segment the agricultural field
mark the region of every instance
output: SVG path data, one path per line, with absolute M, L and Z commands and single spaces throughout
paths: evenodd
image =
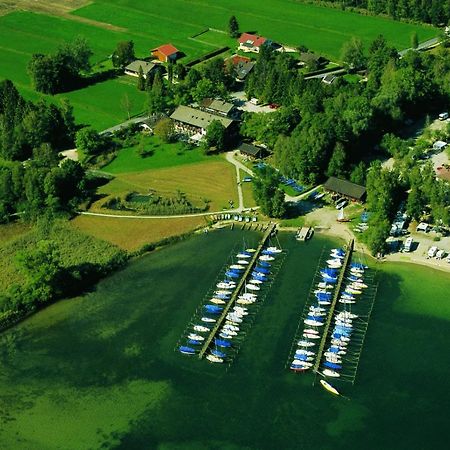
M 239 0 L 199 0 L 195 2 L 184 0 L 141 2 L 137 3 L 130 0 L 115 0 L 111 1 L 97 0 L 92 3 L 75 11 L 75 15 L 111 24 L 132 30 L 140 30 L 147 35 L 160 39 L 164 37 L 170 40 L 188 55 L 193 41 L 189 37 L 208 27 L 226 32 L 228 20 L 231 14 L 236 15 L 242 31 L 255 31 L 274 40 L 294 47 L 302 44 L 315 51 L 335 59 L 339 58 L 342 45 L 353 36 L 359 36 L 367 46 L 378 34 L 383 34 L 390 44 L 400 49 L 409 47 L 412 33 L 416 31 L 421 41 L 437 36 L 437 30 L 431 27 L 397 22 L 379 17 L 365 16 L 354 13 L 284 0 L 250 0 L 243 2 Z
M 145 245 L 161 241 L 163 239 L 183 234 L 191 231 L 206 224 L 206 219 L 202 216 L 181 218 L 163 219 L 133 219 L 80 215 L 70 222 L 71 227 L 77 230 L 94 237 L 111 243 L 124 250 L 133 252 L 138 250 Z

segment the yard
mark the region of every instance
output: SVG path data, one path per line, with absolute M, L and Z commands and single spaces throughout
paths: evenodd
M 128 172 L 118 169 L 113 180 L 98 189 L 98 194 L 101 198 L 92 205 L 91 210 L 97 212 L 106 212 L 102 205 L 109 199 L 113 197 L 122 197 L 131 192 L 143 194 L 154 192 L 165 197 L 175 196 L 179 192 L 185 194 L 188 200 L 200 208 L 206 201 L 209 206 L 209 211 L 219 211 L 228 207 L 230 199 L 237 205 L 237 194 L 234 167 L 221 158 L 217 158 L 206 161 L 168 167 L 157 166 L 153 168 L 143 168 L 139 171 L 136 165 Z M 166 160 L 170 163 L 170 155 Z M 107 166 L 104 171 L 109 171 Z

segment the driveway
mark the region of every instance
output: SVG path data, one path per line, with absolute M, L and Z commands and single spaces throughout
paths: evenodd
M 247 100 L 246 95 L 244 91 L 240 91 L 232 93 L 232 100 L 236 107 L 246 112 L 257 112 L 255 113 L 262 112 L 267 113 L 277 111 L 269 107 L 269 105 L 255 105 Z

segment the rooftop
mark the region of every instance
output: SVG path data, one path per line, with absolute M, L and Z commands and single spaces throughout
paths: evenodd
M 265 154 L 265 149 L 259 147 L 252 144 L 247 143 L 243 143 L 242 142 L 238 148 L 239 151 L 245 154 L 250 155 L 254 157 L 261 157 L 264 152 Z
M 219 99 L 206 99 L 202 102 L 201 106 L 205 108 L 220 112 L 221 113 L 228 115 L 230 113 L 234 106 L 232 103 L 229 103 Z
M 217 120 L 222 123 L 225 128 L 228 128 L 233 122 L 233 120 L 225 117 L 213 114 L 197 109 L 188 106 L 180 105 L 172 114 L 170 117 L 172 119 L 196 127 L 205 129 L 209 126 L 212 121 Z
M 169 56 L 178 52 L 179 50 L 171 44 L 169 43 L 170 44 L 165 44 L 157 48 L 152 49 L 152 52 L 157 51 L 158 51 L 164 55 L 167 56 Z
M 326 189 L 340 194 L 357 200 L 362 200 L 366 193 L 366 188 L 357 184 L 350 182 L 346 180 L 339 179 L 335 177 L 330 177 L 324 185 L 325 190 Z
M 257 47 L 259 47 L 265 43 L 267 39 L 261 36 L 256 35 L 254 34 L 246 33 L 242 33 L 242 34 L 239 39 L 239 43 L 245 45 Z
M 125 70 L 136 72 L 140 71 L 139 70 L 139 67 L 142 67 L 143 73 L 145 74 L 152 70 L 155 66 L 155 64 L 153 63 L 141 60 L 136 60 L 131 63 L 125 67 Z

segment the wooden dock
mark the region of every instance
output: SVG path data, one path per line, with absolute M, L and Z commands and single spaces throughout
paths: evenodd
M 324 350 L 325 345 L 327 340 L 329 330 L 334 314 L 334 310 L 340 293 L 344 278 L 349 263 L 350 263 L 352 254 L 354 247 L 354 241 L 355 240 L 351 239 L 348 244 L 346 253 L 340 273 L 337 281 L 336 286 L 330 307 L 328 315 L 327 320 L 323 328 L 323 332 L 318 349 L 315 363 L 312 370 L 317 374 Z M 315 383 L 315 377 L 314 380 Z
M 270 223 L 266 229 L 264 234 L 245 271 L 233 293 L 228 303 L 226 304 L 222 313 L 217 320 L 214 327 L 205 341 L 199 353 L 199 359 L 202 359 L 205 353 L 225 319 L 229 310 L 235 303 L 239 294 L 244 286 L 248 277 L 255 265 L 265 244 L 275 229 L 276 224 Z
M 303 227 L 299 229 L 298 230 L 296 234 L 296 239 L 300 241 L 306 241 L 310 236 L 312 232 L 312 228 L 310 227 Z

